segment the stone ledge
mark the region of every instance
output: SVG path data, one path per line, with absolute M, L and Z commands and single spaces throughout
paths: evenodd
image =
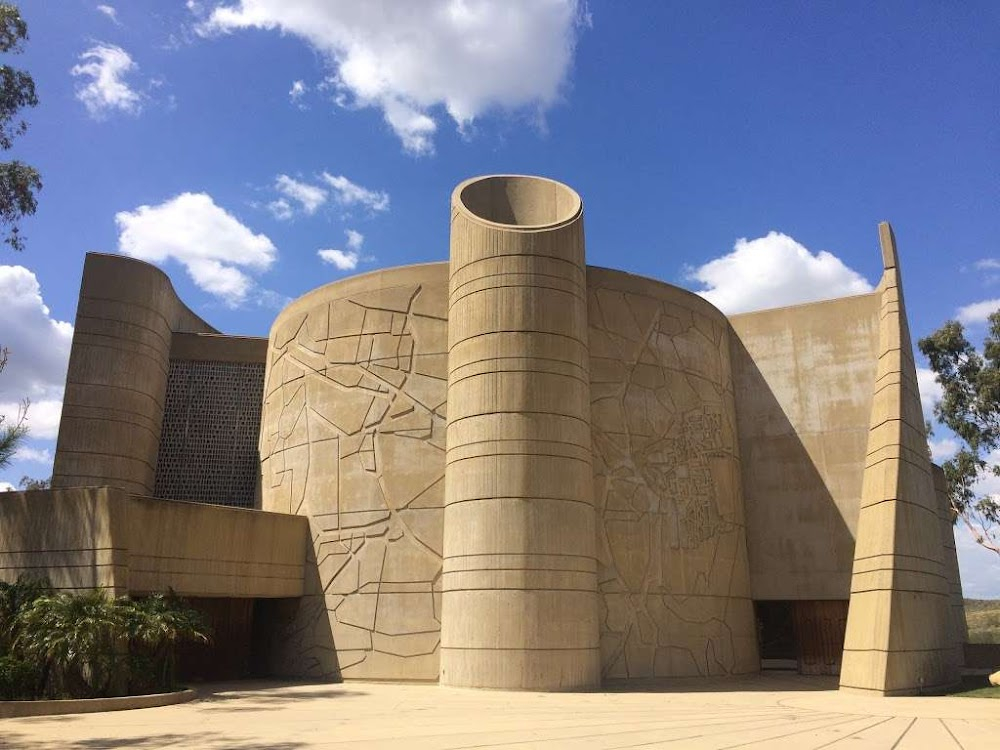
M 7 718 L 69 714 L 115 711 L 165 706 L 192 701 L 197 695 L 196 690 L 187 689 L 175 692 L 106 698 L 84 699 L 0 701 L 0 719 Z

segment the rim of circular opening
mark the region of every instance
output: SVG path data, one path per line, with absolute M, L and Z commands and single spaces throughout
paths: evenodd
M 583 204 L 582 199 L 576 191 L 564 183 L 550 178 L 535 175 L 513 174 L 492 174 L 470 178 L 460 183 L 453 191 L 452 203 L 473 220 L 481 224 L 498 227 L 511 231 L 527 231 L 558 228 L 573 222 L 580 217 L 583 211 Z M 574 209 L 563 218 L 540 224 L 513 224 L 493 221 L 483 217 L 473 211 L 467 206 L 462 198 L 463 192 L 474 184 L 498 179 L 515 179 L 548 183 L 566 191 L 575 203 Z

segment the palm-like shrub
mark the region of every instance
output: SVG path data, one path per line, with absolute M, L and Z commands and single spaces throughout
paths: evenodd
M 166 595 L 158 593 L 138 600 L 121 600 L 132 663 L 132 682 L 136 683 L 142 679 L 141 668 L 148 664 L 156 669 L 155 683 L 160 689 L 169 690 L 175 686 L 176 646 L 182 642 L 197 642 L 208 643 L 210 639 L 209 630 L 203 618 L 199 612 L 186 606 L 182 601 L 171 593 Z
M 37 579 L 21 576 L 15 583 L 0 582 L 0 654 L 9 654 L 17 635 L 17 619 L 18 613 L 32 603 L 36 598 L 53 593 L 48 579 Z
M 39 597 L 53 593 L 47 579 L 37 579 L 21 576 L 15 583 L 0 582 L 0 700 L 17 700 L 33 698 L 42 691 L 47 678 L 44 664 L 15 650 L 14 646 L 19 634 L 19 613 Z
M 178 643 L 191 641 L 209 642 L 209 630 L 200 613 L 172 594 L 157 594 L 141 599 L 115 598 L 100 590 L 77 593 L 53 592 L 45 583 L 33 588 L 26 583 L 15 591 L 9 589 L 20 584 L 0 585 L 0 699 L 23 698 L 23 693 L 31 692 L 33 697 L 103 697 L 124 693 L 133 694 L 172 689 L 175 683 L 175 650 Z
M 110 694 L 113 680 L 124 650 L 123 633 L 124 619 L 117 602 L 100 589 L 74 594 L 62 592 L 40 597 L 20 613 L 19 635 L 15 645 L 37 660 L 50 666 L 56 690 L 62 689 L 74 695 L 81 694 L 87 697 L 102 697 Z

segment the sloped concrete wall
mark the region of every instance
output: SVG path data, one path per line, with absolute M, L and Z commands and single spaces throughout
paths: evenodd
M 878 295 L 870 294 L 732 316 L 732 353 L 747 522 L 752 597 L 759 600 L 799 600 L 848 599 L 868 437 L 869 420 L 878 356 Z
M 884 271 L 876 296 L 879 300 L 879 346 L 857 534 L 840 688 L 890 695 L 943 691 L 959 682 L 961 655 L 954 645 L 955 627 L 951 612 L 952 591 L 942 534 L 939 501 L 934 486 L 903 295 L 895 240 L 888 222 L 879 225 Z

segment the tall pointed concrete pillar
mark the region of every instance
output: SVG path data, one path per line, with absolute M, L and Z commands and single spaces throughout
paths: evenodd
M 600 683 L 595 519 L 591 451 L 588 337 L 582 204 L 578 195 L 565 185 L 538 177 L 496 176 L 472 179 L 458 186 L 452 196 L 447 454 L 444 526 L 441 683 L 451 685 L 513 689 L 566 690 L 594 687 Z
M 950 613 L 950 593 L 936 497 L 902 292 L 895 240 L 889 223 L 879 225 L 884 271 L 878 290 L 881 294 L 879 360 L 872 409 L 852 578 L 851 595 L 840 684 L 841 688 L 885 695 L 902 695 L 942 691 L 960 680 Z

